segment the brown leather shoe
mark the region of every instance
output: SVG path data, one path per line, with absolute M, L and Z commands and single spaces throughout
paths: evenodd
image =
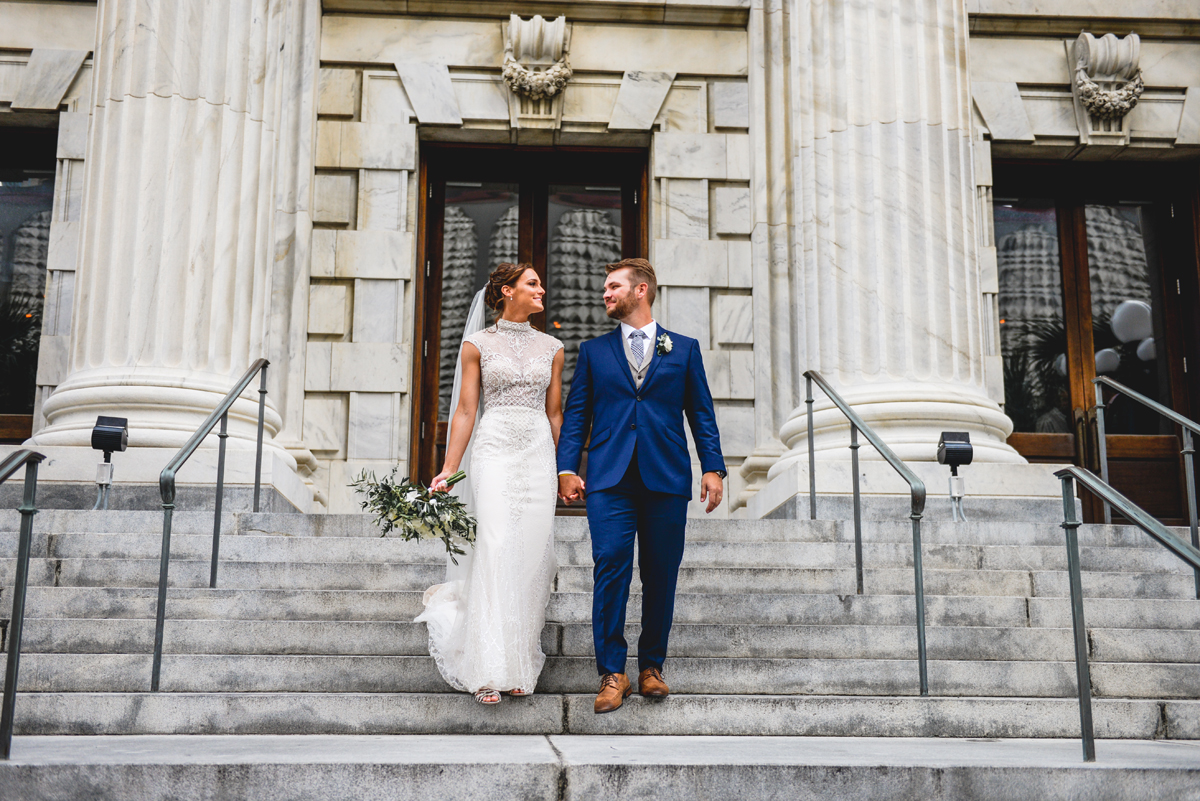
M 596 714 L 611 712 L 621 707 L 625 698 L 632 693 L 633 689 L 625 673 L 607 673 L 601 679 L 601 686 L 594 705 L 594 710 Z
M 639 678 L 639 692 L 643 697 L 660 698 L 666 698 L 669 694 L 669 689 L 662 676 L 661 671 L 657 668 L 652 667 L 641 671 Z

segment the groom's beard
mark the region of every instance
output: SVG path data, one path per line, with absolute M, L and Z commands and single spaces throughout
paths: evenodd
M 628 295 L 618 300 L 610 307 L 606 308 L 606 313 L 609 318 L 620 320 L 629 316 L 637 308 L 637 301 L 635 297 L 631 295 Z

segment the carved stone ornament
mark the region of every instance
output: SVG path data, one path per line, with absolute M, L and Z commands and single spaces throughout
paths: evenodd
M 1141 39 L 1133 32 L 1121 39 L 1110 33 L 1099 38 L 1083 31 L 1071 46 L 1069 56 L 1073 75 L 1072 88 L 1082 143 L 1128 144 L 1128 127 L 1124 119 L 1136 105 L 1145 89 L 1139 64 Z
M 1129 113 L 1136 105 L 1144 89 L 1141 71 L 1139 66 L 1140 40 L 1136 34 L 1130 34 L 1121 40 L 1111 33 L 1099 39 L 1085 32 L 1080 34 L 1074 45 L 1076 90 L 1081 101 L 1091 115 L 1103 119 L 1112 119 L 1122 117 Z
M 535 101 L 552 99 L 561 92 L 573 75 L 568 58 L 569 45 L 566 18 L 561 16 L 550 22 L 537 15 L 528 21 L 512 13 L 509 21 L 502 77 L 512 92 Z

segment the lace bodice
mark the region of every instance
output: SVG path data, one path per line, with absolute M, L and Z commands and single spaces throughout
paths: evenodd
M 545 395 L 551 379 L 553 358 L 564 345 L 558 339 L 534 330 L 528 322 L 516 323 L 501 319 L 495 324 L 466 338 L 480 350 L 484 409 L 511 406 L 545 410 Z

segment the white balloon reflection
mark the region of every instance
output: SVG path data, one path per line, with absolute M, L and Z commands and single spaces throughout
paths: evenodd
M 1156 349 L 1154 337 L 1150 337 L 1143 340 L 1138 346 L 1136 352 L 1137 357 L 1142 361 L 1153 361 L 1156 357 Z
M 1097 374 L 1101 374 L 1114 372 L 1120 367 L 1120 354 L 1115 350 L 1110 348 L 1106 348 L 1096 352 L 1095 357 L 1095 367 Z
M 1136 300 L 1127 300 L 1118 305 L 1112 314 L 1111 323 L 1111 328 L 1114 334 L 1121 342 L 1126 343 L 1151 337 L 1153 333 L 1152 320 L 1152 311 L 1150 305 L 1144 301 Z

